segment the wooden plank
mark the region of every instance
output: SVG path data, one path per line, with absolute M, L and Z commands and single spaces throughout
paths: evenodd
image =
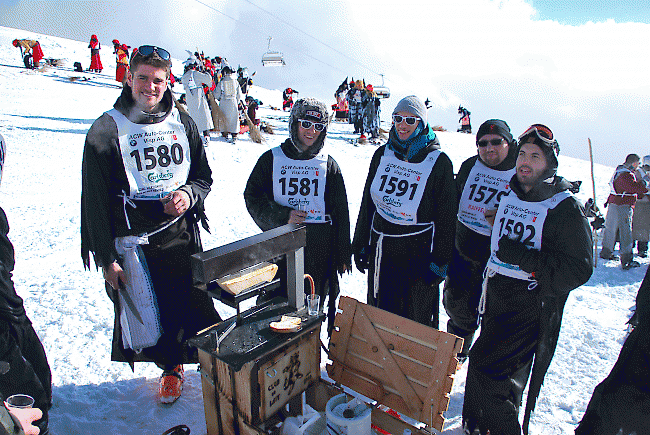
M 376 346 L 378 353 L 383 360 L 383 379 L 400 391 L 402 397 L 404 397 L 411 412 L 418 415 L 423 403 L 417 395 L 380 337 L 365 312 L 362 306 L 357 304 L 357 310 L 354 323 L 358 326 L 363 334 L 372 345 Z
M 396 350 L 391 350 L 388 343 L 388 349 L 402 371 L 408 373 L 407 377 L 411 383 L 426 387 L 430 382 L 431 370 L 434 366 L 434 360 L 430 364 L 426 364 Z M 382 367 L 382 362 L 377 352 L 373 352 L 372 346 L 368 343 L 354 336 L 350 338 L 350 350 L 348 353 L 348 364 L 359 368 L 368 373 L 372 373 L 373 366 Z M 356 359 L 355 363 L 352 359 Z
M 350 332 L 358 303 L 355 299 L 343 296 L 339 297 L 339 309 L 342 312 L 337 312 L 335 319 L 335 329 L 332 334 L 330 341 L 329 349 L 332 357 L 345 363 L 345 361 L 348 345 L 348 341 L 350 336 Z M 333 378 L 337 374 L 328 372 L 328 375 Z M 338 370 L 340 374 L 341 369 L 338 365 Z

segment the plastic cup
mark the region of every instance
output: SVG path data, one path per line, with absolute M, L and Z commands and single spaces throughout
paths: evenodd
M 318 295 L 314 295 L 310 294 L 306 296 L 306 297 L 308 312 L 309 316 L 316 316 L 319 314 L 320 296 Z
M 9 409 L 29 409 L 33 407 L 35 401 L 31 396 L 24 394 L 16 394 L 9 397 L 5 400 L 5 406 Z

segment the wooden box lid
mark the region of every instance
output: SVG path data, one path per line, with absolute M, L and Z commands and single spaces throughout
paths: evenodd
M 335 328 L 330 339 L 329 348 L 332 363 L 326 366 L 328 375 L 337 382 L 361 394 L 440 431 L 444 424 L 443 412 L 447 410 L 454 375 L 458 367 L 456 355 L 461 349 L 463 340 L 453 335 L 359 302 L 352 298 L 341 296 L 335 321 Z

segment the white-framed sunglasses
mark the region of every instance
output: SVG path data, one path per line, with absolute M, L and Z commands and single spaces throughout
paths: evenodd
M 309 120 L 303 119 L 299 119 L 300 124 L 302 128 L 306 129 L 310 129 L 313 126 L 315 130 L 319 132 L 324 130 L 327 124 L 315 122 Z

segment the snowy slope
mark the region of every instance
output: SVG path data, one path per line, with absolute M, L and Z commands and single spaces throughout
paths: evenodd
M 53 373 L 54 405 L 50 415 L 53 434 L 158 434 L 180 422 L 190 426 L 193 434 L 206 433 L 199 373 L 190 365 L 183 395 L 173 406 L 161 406 L 155 399 L 160 371 L 152 364 L 138 364 L 133 374 L 128 365 L 110 362 L 113 311 L 99 271 L 84 271 L 80 257 L 79 222 L 82 150 L 86 131 L 95 119 L 111 107 L 121 90 L 113 79 L 115 62 L 109 46 L 101 49 L 105 69 L 102 74 L 72 73 L 71 66 L 75 60 L 89 66 L 87 42 L 78 42 L 0 27 L 0 131 L 8 142 L 8 157 L 0 191 L 0 204 L 7 213 L 11 227 L 10 236 L 16 250 L 15 284 L 46 350 Z M 607 374 L 617 357 L 625 335 L 625 321 L 649 261 L 641 260 L 643 267 L 625 272 L 614 262 L 599 265 L 590 281 L 570 294 L 558 347 L 532 420 L 532 434 L 570 434 L 580 420 L 593 389 Z M 205 202 L 212 232 L 202 236 L 207 250 L 260 232 L 246 211 L 242 194 L 247 179 L 258 157 L 266 150 L 281 143 L 287 136 L 287 113 L 268 109 L 268 105 L 279 106 L 280 91 L 253 88 L 252 94 L 265 103 L 259 115 L 273 125 L 276 135 L 266 135 L 266 143 L 255 144 L 245 135 L 234 145 L 213 137 L 207 152 L 214 179 L 213 190 Z M 369 161 L 376 147 L 370 145 L 354 147 L 345 140 L 353 137 L 350 125 L 334 123 L 330 129 L 326 149 L 341 166 L 347 187 L 353 228 L 356 220 Z M 10 42 L 13 38 L 38 37 L 47 57 L 67 59 L 67 66 L 36 72 L 24 70 L 18 51 Z M 456 169 L 475 152 L 474 136 L 448 132 L 438 134 L 444 150 L 451 158 Z M 583 201 L 592 195 L 589 162 L 561 156 L 559 173 L 571 180 L 583 180 L 583 189 L 577 196 Z M 461 434 L 460 423 L 466 366 L 457 373 L 444 434 Z M 356 271 L 342 278 L 342 293 L 365 302 L 366 277 Z M 598 203 L 603 204 L 613 167 L 595 165 Z M 219 306 L 222 316 L 232 316 L 232 310 Z M 89 77 L 89 81 L 69 81 L 70 76 Z M 441 329 L 447 319 L 441 306 Z M 175 62 L 174 72 L 179 73 L 180 62 Z

